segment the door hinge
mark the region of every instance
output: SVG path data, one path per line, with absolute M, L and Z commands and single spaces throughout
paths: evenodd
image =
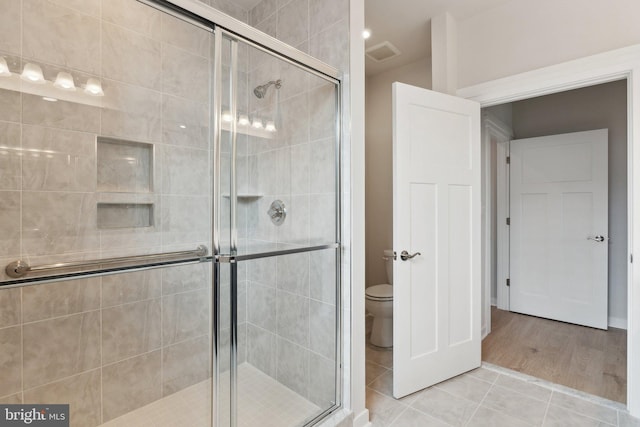
M 506 159 L 506 163 L 509 164 L 510 164 L 510 156 L 507 156 Z
M 506 286 L 509 287 L 510 287 L 510 280 L 508 277 L 506 280 Z
M 510 225 L 510 219 L 508 216 L 506 219 L 506 225 Z

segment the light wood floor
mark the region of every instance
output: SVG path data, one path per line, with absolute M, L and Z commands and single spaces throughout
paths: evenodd
M 499 310 L 492 306 L 492 331 L 482 342 L 482 360 L 486 362 L 514 370 L 559 384 L 622 403 L 626 403 L 626 330 L 611 328 L 606 331 Z

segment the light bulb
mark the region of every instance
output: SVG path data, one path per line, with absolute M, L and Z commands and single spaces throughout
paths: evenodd
M 367 40 L 368 39 L 371 37 L 371 31 L 368 29 L 364 29 L 362 33 L 362 35 L 363 39 Z
M 54 87 L 64 90 L 71 91 L 75 91 L 76 89 L 73 77 L 70 73 L 60 71 L 57 75 L 56 79 L 54 83 Z
M 240 115 L 238 120 L 238 124 L 242 126 L 246 126 L 250 124 L 249 119 L 247 115 Z
M 101 82 L 97 79 L 93 78 L 89 78 L 87 81 L 84 92 L 87 94 L 94 96 L 104 96 L 104 93 L 101 86 Z
M 255 118 L 254 119 L 252 123 L 252 127 L 258 129 L 264 128 L 263 127 L 263 125 L 262 120 Z
M 265 130 L 271 132 L 275 132 L 276 130 L 276 129 L 275 125 L 273 121 L 267 121 L 265 126 Z
M 21 78 L 26 81 L 37 84 L 44 84 L 45 81 L 41 67 L 39 65 L 31 63 L 27 63 L 24 67 L 22 74 L 21 73 Z
M 222 114 L 222 120 L 225 122 L 232 122 L 233 120 L 233 116 L 232 116 L 230 111 L 224 111 Z
M 12 74 L 9 69 L 5 58 L 4 57 L 0 57 L 0 76 L 6 77 L 11 75 Z

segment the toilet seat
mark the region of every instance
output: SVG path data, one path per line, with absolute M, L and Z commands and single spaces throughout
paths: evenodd
M 365 291 L 365 295 L 366 299 L 373 301 L 393 301 L 393 286 L 388 284 L 381 284 L 368 287 Z

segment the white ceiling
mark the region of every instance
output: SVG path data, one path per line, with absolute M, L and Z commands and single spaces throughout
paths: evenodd
M 401 54 L 393 59 L 379 63 L 367 58 L 366 63 L 366 75 L 371 76 L 387 70 L 407 64 L 431 55 L 431 18 L 446 12 L 450 13 L 458 20 L 463 20 L 496 6 L 512 0 L 365 0 L 365 26 L 372 31 L 372 37 L 365 42 L 365 48 L 369 48 L 385 41 L 389 41 L 400 50 Z M 260 0 L 233 0 L 237 4 L 248 10 L 252 9 Z
M 368 58 L 366 60 L 366 75 L 370 76 L 400 66 L 407 64 L 431 55 L 431 18 L 446 12 L 450 13 L 458 20 L 463 20 L 510 0 L 365 0 L 365 26 L 372 31 L 372 36 L 365 43 L 365 48 L 369 48 L 385 41 L 389 41 L 400 50 L 401 55 L 387 61 L 378 63 Z

